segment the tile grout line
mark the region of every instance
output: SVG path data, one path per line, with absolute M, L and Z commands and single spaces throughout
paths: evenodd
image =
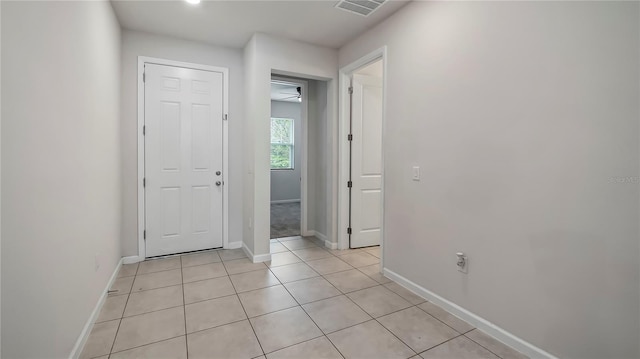
M 485 349 L 493 354 L 499 358 L 503 359 L 503 357 L 502 357 L 488 348 L 474 340 L 474 339 L 466 335 L 467 334 L 474 330 L 478 330 L 479 329 L 475 328 L 471 330 L 462 335 L 468 339 Z M 512 347 L 506 346 L 509 348 L 514 350 L 516 349 L 510 348 Z M 516 353 L 517 352 L 521 354 L 521 353 L 516 350 Z M 496 338 L 490 337 L 494 339 Z
M 277 351 L 281 350 L 309 341 L 314 340 L 323 336 L 327 339 L 343 358 L 345 357 L 327 336 L 324 332 L 295 297 L 292 294 L 289 290 L 276 275 L 277 280 L 281 283 L 280 285 L 286 290 L 289 295 L 298 305 L 298 306 L 307 316 L 320 332 L 323 335 L 299 343 L 293 344 L 293 345 L 276 350 Z M 289 309 L 291 308 L 286 308 Z
M 115 346 L 115 344 L 120 328 L 121 325 L 124 318 L 124 312 L 125 312 L 128 305 L 128 302 L 130 298 L 132 290 L 133 290 L 133 285 L 135 282 L 135 278 L 137 277 L 137 273 L 140 267 L 139 262 L 134 276 L 134 280 L 132 282 L 131 287 L 128 294 L 122 314 L 119 320 L 118 327 L 114 336 L 112 344 L 110 349 L 109 350 L 109 354 L 106 354 L 110 357 L 111 353 L 112 353 Z
M 186 304 L 184 290 L 184 280 L 182 256 L 180 256 L 180 260 L 181 282 L 182 292 L 183 306 L 182 304 L 184 319 L 184 325 L 185 333 L 184 331 L 185 343 L 185 348 L 186 354 L 188 359 L 189 355 L 188 343 L 187 332 L 188 334 L 187 325 Z
M 259 338 L 258 337 L 252 322 L 251 321 L 241 300 L 234 284 L 229 275 L 229 281 L 230 281 L 233 288 L 236 296 L 245 314 L 246 319 L 242 320 L 247 320 L 258 343 L 261 351 L 262 351 L 263 356 L 267 356 L 262 345 Z M 226 325 L 230 323 L 225 324 Z M 226 266 L 225 269 L 226 271 Z

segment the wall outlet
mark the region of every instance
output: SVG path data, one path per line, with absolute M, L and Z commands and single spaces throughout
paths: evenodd
M 461 252 L 457 252 L 459 253 L 456 253 L 457 258 L 457 262 L 456 263 L 458 271 L 464 273 L 468 273 L 468 260 L 467 256 L 463 253 Z

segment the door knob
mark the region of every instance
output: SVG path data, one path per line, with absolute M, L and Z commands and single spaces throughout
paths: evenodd
M 220 181 L 216 181 L 215 185 L 216 183 L 216 186 L 221 186 L 222 182 Z
M 221 171 L 216 171 L 216 175 L 219 176 L 221 175 Z

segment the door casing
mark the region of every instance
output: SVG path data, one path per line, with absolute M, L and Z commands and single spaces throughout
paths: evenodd
M 386 111 L 387 57 L 387 46 L 375 50 L 355 61 L 341 68 L 339 72 L 339 105 L 338 132 L 339 136 L 338 147 L 338 157 L 339 161 L 338 168 L 339 175 L 338 196 L 338 249 L 349 249 L 349 237 L 347 230 L 349 223 L 349 192 L 347 187 L 347 183 L 349 179 L 349 143 L 347 136 L 349 133 L 350 100 L 348 90 L 351 85 L 351 76 L 359 69 L 378 60 L 382 60 L 383 68 L 383 74 L 382 87 L 383 95 L 382 106 L 383 110 L 382 117 L 382 181 L 381 186 L 383 195 L 382 199 L 381 230 L 380 246 L 381 250 L 380 267 L 384 267 L 385 218 L 384 215 L 384 206 L 386 194 L 385 188 L 384 159 L 385 134 L 386 126 Z
M 222 133 L 223 139 L 223 158 L 222 181 L 224 181 L 223 190 L 223 217 L 222 221 L 223 229 L 223 248 L 229 248 L 229 240 L 228 225 L 229 221 L 228 190 L 229 183 L 228 176 L 228 136 L 229 106 L 229 72 L 228 68 L 218 67 L 163 59 L 143 56 L 138 56 L 137 83 L 137 150 L 138 164 L 137 171 L 138 209 L 138 258 L 126 261 L 130 263 L 144 260 L 146 257 L 146 249 L 144 236 L 145 226 L 145 189 L 143 185 L 145 166 L 145 139 L 143 133 L 143 128 L 145 121 L 145 106 L 144 99 L 145 91 L 143 78 L 144 72 L 144 66 L 146 63 L 223 73 L 223 112 L 224 116 Z

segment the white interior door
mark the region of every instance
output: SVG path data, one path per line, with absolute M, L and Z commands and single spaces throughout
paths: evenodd
M 145 202 L 146 224 L 146 256 L 149 257 L 219 247 L 223 246 L 223 173 L 223 138 L 222 134 L 223 108 L 223 73 L 152 64 L 145 64 Z
M 351 234 L 350 247 L 355 248 L 376 245 L 380 245 L 382 220 L 382 104 L 382 79 L 376 77 L 361 75 L 354 75 L 352 81 L 353 92 L 352 97 L 352 168 L 351 176 L 352 180 L 351 197 Z

